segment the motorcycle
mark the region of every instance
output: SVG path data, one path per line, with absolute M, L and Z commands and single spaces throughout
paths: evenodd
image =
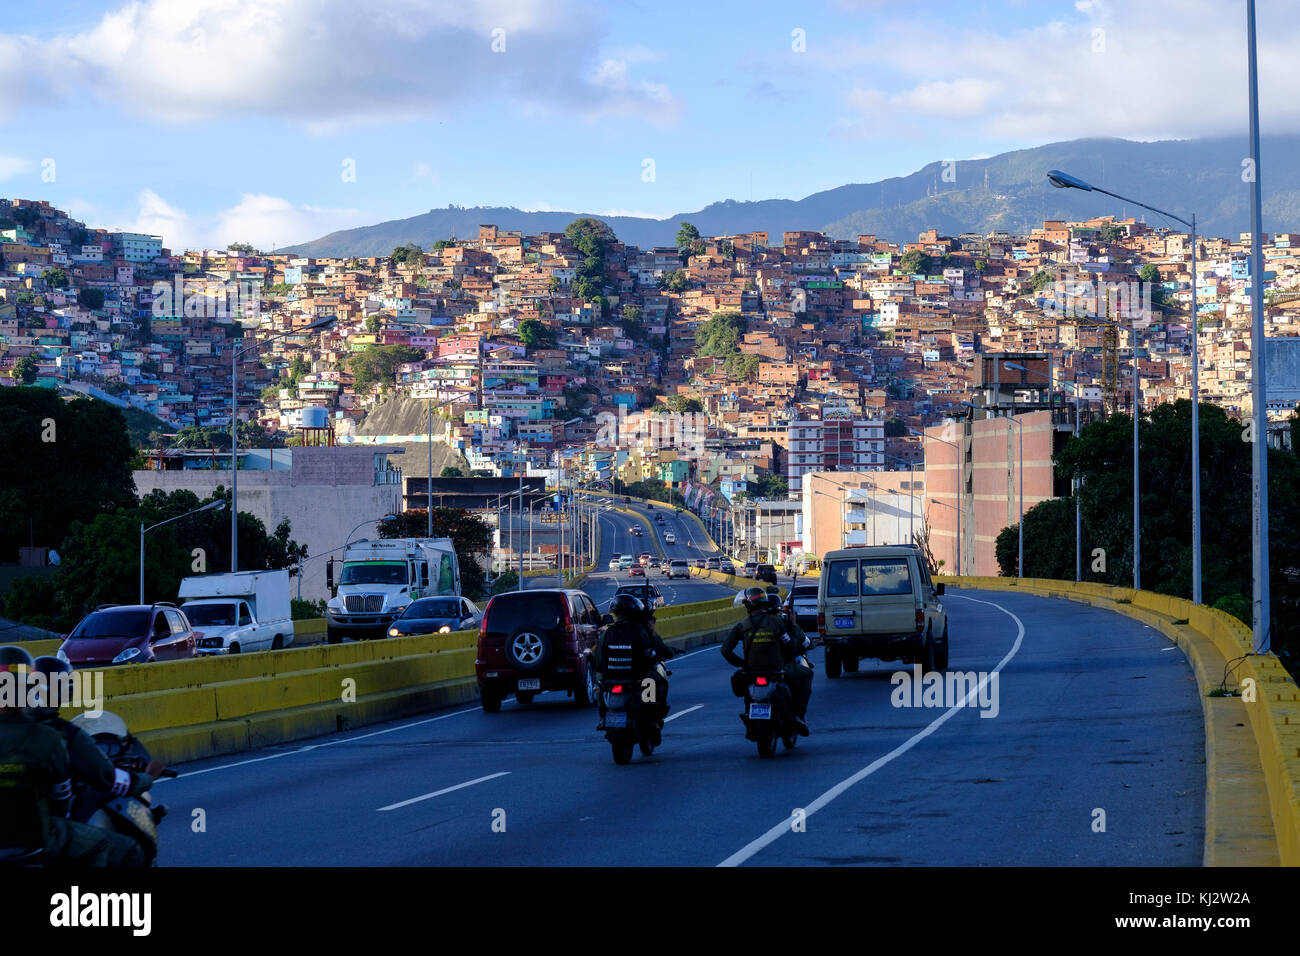
M 155 864 L 158 848 L 158 825 L 168 813 L 165 805 L 152 803 L 150 791 L 138 796 L 114 796 L 93 791 L 83 785 L 77 787 L 71 818 L 98 828 L 129 836 L 140 845 L 150 866 Z M 94 717 L 83 714 L 73 719 L 73 723 L 90 734 L 99 748 L 118 768 L 134 773 L 145 773 L 154 761 L 144 745 L 131 735 L 121 718 L 110 712 L 103 712 Z M 177 771 L 163 767 L 160 777 L 178 777 Z
M 607 679 L 601 682 L 606 707 L 605 722 L 605 735 L 610 744 L 614 761 L 618 765 L 625 765 L 631 762 L 634 749 L 638 747 L 643 755 L 650 756 L 661 742 L 661 727 L 660 706 L 643 700 L 643 684 L 638 680 Z M 659 674 L 666 679 L 671 674 L 661 662 L 654 665 Z
M 776 750 L 776 739 L 780 739 L 787 749 L 794 749 L 799 735 L 798 728 L 793 719 L 792 699 L 789 687 L 782 672 L 747 672 L 748 684 L 745 695 L 745 712 L 740 716 L 746 727 L 746 739 L 756 742 L 760 757 L 773 757 Z
M 155 865 L 158 847 L 158 824 L 168 814 L 165 805 L 153 805 L 149 791 L 137 797 L 102 794 L 77 783 L 69 817 L 78 822 L 130 837 L 140 845 L 149 866 Z M 101 712 L 98 716 L 80 715 L 71 722 L 91 735 L 97 746 L 119 769 L 146 774 L 153 761 L 147 749 L 130 734 L 123 719 L 109 712 Z M 50 864 L 42 848 L 0 851 L 0 867 L 40 868 Z M 177 777 L 178 773 L 170 768 L 162 768 L 159 777 Z

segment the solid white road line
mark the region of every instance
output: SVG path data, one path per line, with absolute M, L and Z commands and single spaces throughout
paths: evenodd
M 702 708 L 705 704 L 699 704 L 682 711 L 676 713 L 669 716 L 664 719 L 664 723 L 666 723 L 697 710 Z
M 990 676 L 985 674 L 976 686 L 958 703 L 952 706 L 922 730 L 897 747 L 823 793 L 803 809 L 805 819 L 827 805 L 854 785 L 903 754 L 930 735 L 978 696 Z M 734 867 L 743 863 L 786 833 L 792 831 L 792 824 L 796 818 L 793 812 L 790 817 L 771 828 L 762 835 L 721 862 L 719 867 Z M 950 596 L 995 607 L 1013 619 L 1017 626 L 1017 636 L 1010 650 L 991 673 L 998 673 L 1014 658 L 1021 646 L 1025 632 L 1024 625 L 1019 617 L 999 604 L 963 596 Z
M 509 774 L 511 772 L 498 772 L 436 791 L 380 808 L 376 812 L 391 811 L 433 798 Z

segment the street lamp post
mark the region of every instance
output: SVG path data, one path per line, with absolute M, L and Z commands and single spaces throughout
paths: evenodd
M 231 364 L 232 368 L 231 449 L 232 490 L 231 503 L 231 573 L 238 572 L 238 540 L 237 533 L 238 509 L 237 497 L 238 473 L 237 440 L 238 410 L 238 358 L 247 352 L 254 351 L 275 340 L 285 336 L 302 332 L 320 331 L 337 321 L 337 315 L 322 318 L 301 329 L 291 329 L 277 334 L 239 349 L 232 349 Z
M 1050 170 L 1047 175 L 1053 186 L 1099 192 L 1152 211 L 1189 227 L 1191 238 L 1191 259 L 1192 417 L 1192 476 L 1193 568 L 1192 592 L 1194 604 L 1202 604 L 1202 573 L 1199 415 L 1199 350 L 1197 272 L 1196 266 L 1197 246 L 1197 230 L 1195 213 L 1190 221 L 1157 208 L 1095 186 L 1058 170 Z M 1134 387 L 1134 589 L 1140 588 L 1140 555 L 1138 461 L 1138 435 L 1140 408 L 1138 392 L 1136 323 L 1133 319 Z M 1251 74 L 1252 108 L 1254 104 L 1254 19 L 1253 0 L 1248 0 L 1248 20 Z M 1256 162 L 1254 188 L 1258 197 L 1258 166 Z M 1257 350 L 1252 345 L 1252 361 Z M 1257 124 L 1251 127 L 1257 134 Z M 1258 222 L 1252 226 L 1258 232 Z M 1262 320 L 1259 333 L 1262 337 Z
M 218 511 L 224 508 L 226 504 L 224 500 L 216 500 L 200 508 L 155 524 L 146 528 L 142 521 L 140 526 L 139 549 L 140 554 L 139 571 L 139 603 L 144 604 L 145 545 L 145 534 L 156 528 L 188 516 L 208 511 Z

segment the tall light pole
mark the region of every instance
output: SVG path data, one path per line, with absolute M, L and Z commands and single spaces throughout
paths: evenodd
M 231 511 L 231 573 L 238 572 L 238 547 L 237 524 L 239 511 L 237 502 L 238 484 L 237 426 L 238 422 L 238 357 L 246 353 L 257 350 L 269 343 L 285 336 L 304 332 L 319 331 L 337 322 L 337 315 L 322 318 L 301 329 L 293 329 L 279 333 L 239 349 L 232 349 L 231 364 L 231 395 L 232 399 L 231 442 L 231 460 L 232 482 Z
M 1058 170 L 1050 170 L 1047 175 L 1053 186 L 1099 192 L 1152 211 L 1187 226 L 1191 236 L 1191 297 L 1192 379 L 1191 388 L 1192 410 L 1192 481 L 1193 563 L 1192 598 L 1195 604 L 1202 603 L 1202 568 L 1199 419 L 1199 334 L 1197 276 L 1197 249 L 1198 241 L 1195 213 L 1190 221 L 1157 208 L 1100 188 Z M 1139 508 L 1137 463 L 1139 402 L 1137 389 L 1136 324 L 1134 319 L 1134 554 L 1134 588 L 1140 587 L 1140 535 L 1138 529 Z M 1253 0 L 1249 0 L 1248 25 L 1250 40 L 1252 106 L 1254 102 L 1254 30 Z M 1254 194 L 1258 195 L 1258 159 L 1256 155 Z M 1253 143 L 1257 146 L 1257 124 Z
M 961 528 L 962 500 L 961 489 L 962 475 L 961 448 L 956 444 L 912 429 L 908 430 L 913 435 L 926 440 L 934 440 L 953 448 L 955 453 L 955 463 L 957 467 L 957 480 L 956 485 L 957 503 L 955 507 L 957 520 L 956 534 L 957 538 L 955 554 L 955 561 L 958 575 L 962 575 L 962 543 Z
M 178 516 L 162 521 L 146 528 L 142 521 L 140 526 L 139 549 L 140 556 L 139 571 L 139 603 L 144 605 L 145 545 L 145 534 L 156 528 L 188 516 L 208 511 L 219 511 L 226 506 L 225 500 L 216 500 L 202 507 Z
M 1261 189 L 1260 180 L 1260 148 L 1255 10 L 1254 0 L 1247 0 L 1247 14 L 1251 156 L 1254 173 L 1251 186 L 1251 289 L 1252 335 L 1251 344 L 1254 441 L 1252 445 L 1253 601 L 1253 649 L 1256 654 L 1266 654 L 1271 648 L 1270 624 L 1271 620 L 1268 508 L 1267 414 L 1265 381 Z

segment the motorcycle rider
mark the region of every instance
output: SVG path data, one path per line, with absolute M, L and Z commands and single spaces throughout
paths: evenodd
M 732 678 L 733 693 L 743 698 L 748 681 L 747 674 L 752 671 L 780 671 L 789 686 L 794 713 L 793 719 L 801 737 L 810 734 L 805 719 L 807 706 L 811 695 L 812 669 L 803 661 L 802 654 L 811 644 L 804 632 L 779 613 L 779 597 L 774 601 L 763 588 L 755 586 L 746 590 L 744 600 L 748 618 L 736 624 L 721 648 L 724 658 L 739 670 Z M 736 655 L 735 647 L 743 643 L 744 656 Z
M 32 684 L 33 660 L 26 650 L 15 646 L 0 647 L 0 669 L 21 692 L 17 699 L 0 692 L 0 847 L 44 850 L 46 857 L 53 862 L 95 866 L 144 866 L 145 854 L 134 840 L 65 818 L 72 799 L 71 761 L 64 740 L 57 730 L 33 720 L 25 705 Z
M 57 700 L 52 692 L 60 679 L 58 675 L 70 674 L 73 670 L 69 663 L 56 657 L 42 656 L 34 661 L 34 672 L 45 675 L 41 683 L 39 705 L 29 709 L 32 719 L 57 731 L 67 746 L 73 784 L 84 786 L 104 800 L 122 796 L 138 797 L 149 789 L 165 768 L 161 762 L 153 761 L 144 773 L 134 773 L 118 768 L 99 748 L 90 734 L 80 727 L 59 717 Z M 89 815 L 83 811 L 92 807 L 78 808 L 77 816 L 83 819 Z M 92 797 L 88 804 L 100 803 Z
M 658 732 L 669 709 L 667 701 L 668 682 L 657 663 L 675 656 L 675 652 L 665 644 L 653 628 L 652 616 L 641 600 L 626 592 L 615 597 L 609 609 L 617 621 L 607 627 L 598 644 L 594 661 L 602 679 L 623 678 L 639 686 L 646 677 L 654 680 L 657 723 L 654 743 L 658 744 Z M 600 720 L 597 729 L 604 729 L 606 710 L 603 694 L 600 701 Z

